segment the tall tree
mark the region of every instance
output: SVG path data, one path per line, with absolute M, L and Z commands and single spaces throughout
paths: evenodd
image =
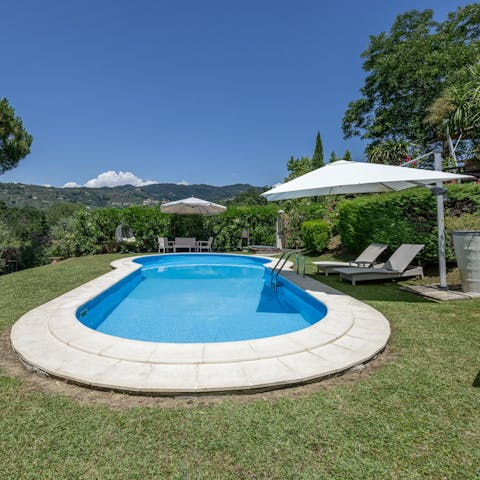
M 286 182 L 300 176 L 311 171 L 311 159 L 307 157 L 295 158 L 292 155 L 287 164 L 287 169 L 289 172 L 288 176 L 285 179 Z
M 314 152 L 311 163 L 312 165 L 312 169 L 316 169 L 320 168 L 325 165 L 324 164 L 324 156 L 322 140 L 320 134 L 320 132 L 317 132 L 315 149 Z
M 371 140 L 374 145 L 386 141 L 396 141 L 401 140 L 414 141 L 424 146 L 436 138 L 435 128 L 424 123 L 428 108 L 442 92 L 446 83 L 457 70 L 467 64 L 473 63 L 480 53 L 480 2 L 458 8 L 450 13 L 445 21 L 440 23 L 433 21 L 433 10 L 411 10 L 397 17 L 389 32 L 370 37 L 368 48 L 361 54 L 364 59 L 363 68 L 367 73 L 364 85 L 361 89 L 362 97 L 350 103 L 343 119 L 343 130 L 346 137 L 358 136 Z
M 339 160 L 339 159 L 334 151 L 332 151 L 330 155 L 329 161 L 330 163 L 335 161 Z
M 15 117 L 14 109 L 10 106 L 7 99 L 4 98 L 0 100 L 0 174 L 17 166 L 20 160 L 30 153 L 30 148 L 32 141 L 32 137 L 23 127 L 22 121 L 19 117 Z

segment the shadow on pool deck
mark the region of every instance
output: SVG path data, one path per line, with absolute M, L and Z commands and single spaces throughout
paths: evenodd
M 394 301 L 410 303 L 433 303 L 432 301 L 420 296 L 400 290 L 397 282 L 390 281 L 386 282 L 368 282 L 353 286 L 349 283 L 345 282 L 340 282 L 337 276 L 331 276 L 326 277 L 321 274 L 311 274 L 310 277 L 320 282 L 325 284 L 361 301 L 371 301 L 376 302 L 389 301 Z

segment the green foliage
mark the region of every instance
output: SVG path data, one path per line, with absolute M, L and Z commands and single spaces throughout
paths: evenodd
M 352 155 L 350 151 L 350 150 L 347 149 L 344 154 L 343 156 L 343 160 L 348 161 L 352 161 L 353 159 L 352 160 Z
M 332 151 L 329 158 L 329 162 L 331 163 L 336 161 L 339 160 L 339 159 L 334 151 Z
M 311 159 L 307 157 L 295 158 L 292 155 L 287 164 L 287 169 L 289 173 L 285 180 L 285 181 L 289 181 L 293 179 L 303 175 L 311 171 Z
M 232 199 L 227 201 L 226 204 L 228 206 L 239 206 L 262 205 L 267 205 L 267 200 L 259 194 L 262 192 L 268 190 L 266 186 L 260 189 L 253 187 L 250 188 L 246 191 L 241 193 Z
M 49 206 L 45 212 L 46 221 L 48 225 L 54 225 L 59 222 L 62 218 L 66 218 L 71 216 L 78 210 L 82 208 L 82 204 L 74 203 L 59 202 L 53 204 Z
M 479 156 L 480 134 L 480 60 L 476 64 L 468 66 L 460 71 L 457 79 L 450 84 L 428 109 L 428 115 L 425 120 L 427 124 L 434 126 L 440 138 L 447 138 L 447 133 L 454 137 L 462 138 L 461 145 L 465 151 L 459 153 L 468 156 Z
M 104 209 L 90 210 L 83 208 L 75 212 L 72 217 L 63 219 L 51 229 L 51 254 L 68 257 L 102 253 L 111 253 L 120 249 L 115 240 L 115 229 L 120 224 L 128 224 L 137 240 L 136 247 L 139 251 L 155 251 L 157 247 L 157 236 L 164 236 L 168 234 L 171 216 L 162 213 L 159 208 L 134 206 L 123 209 L 108 208 Z
M 350 103 L 343 120 L 343 130 L 346 137 L 359 136 L 377 143 L 390 140 L 396 141 L 400 139 L 425 146 L 436 137 L 435 129 L 424 122 L 427 113 L 427 109 L 442 92 L 444 87 L 460 68 L 475 61 L 480 53 L 480 4 L 476 3 L 459 8 L 450 13 L 445 21 L 440 23 L 433 20 L 433 10 L 411 10 L 397 17 L 389 32 L 383 32 L 376 36 L 371 36 L 368 48 L 361 54 L 364 59 L 363 69 L 368 73 L 361 91 L 362 97 Z
M 368 162 L 373 163 L 393 165 L 400 165 L 406 162 L 408 157 L 416 157 L 420 151 L 408 141 L 400 140 L 397 141 L 391 140 L 378 143 L 373 143 L 367 146 L 366 150 L 366 154 Z
M 326 248 L 330 237 L 330 227 L 325 220 L 310 220 L 302 222 L 301 226 L 302 235 L 305 248 L 310 252 L 321 252 Z
M 351 286 L 330 275 L 319 280 L 381 311 L 391 324 L 392 334 L 387 351 L 362 372 L 307 386 L 253 396 L 235 396 L 168 399 L 142 397 L 95 391 L 21 374 L 21 368 L 2 367 L 0 378 L 0 461 L 3 479 L 80 479 L 84 480 L 181 479 L 364 479 L 446 479 L 477 480 L 480 434 L 478 357 L 480 300 L 435 303 L 402 291 L 392 282 Z M 80 258 L 0 277 L 0 327 L 5 340 L 13 323 L 26 312 L 111 270 L 110 263 L 117 255 Z M 306 265 L 313 274 L 312 258 L 307 258 Z M 3 350 L 6 363 L 9 349 L 5 344 Z
M 5 226 L 3 232 L 0 247 L 2 247 L 5 269 L 21 269 L 43 264 L 46 260 L 47 251 L 45 247 L 48 242 L 48 226 L 46 221 L 45 214 L 41 211 L 32 207 L 8 207 L 4 204 L 0 202 L 0 222 Z
M 275 205 L 269 205 L 261 206 L 250 206 L 230 207 L 222 214 L 217 216 L 205 218 L 207 229 L 215 238 L 215 249 L 221 251 L 234 251 L 240 249 L 241 235 L 244 229 L 248 230 L 251 244 L 264 245 L 273 245 L 275 242 L 276 220 L 279 208 Z
M 37 185 L 30 185 L 11 183 L 0 183 L 0 201 L 10 206 L 34 206 L 43 210 L 59 203 L 77 204 L 94 208 L 105 207 L 126 207 L 135 205 L 158 206 L 164 201 L 172 201 L 193 196 L 221 204 L 252 188 L 259 188 L 246 184 L 237 184 L 220 187 L 202 184 L 196 185 L 181 185 L 165 183 L 136 187 L 129 185 L 114 187 L 88 188 L 87 187 L 67 188 L 48 187 Z
M 23 127 L 22 121 L 19 117 L 15 117 L 14 109 L 10 106 L 7 99 L 4 98 L 0 100 L 0 174 L 17 166 L 20 160 L 30 153 L 30 148 L 32 141 L 32 137 Z
M 477 214 L 465 214 L 457 217 L 453 216 L 448 216 L 445 220 L 445 226 L 446 230 L 450 232 L 458 230 L 459 231 L 465 230 L 470 231 L 480 231 L 480 216 L 477 212 Z
M 422 243 L 426 245 L 418 257 L 427 262 L 436 262 L 438 257 L 437 241 L 436 201 L 434 196 L 427 188 L 414 188 L 403 192 L 360 196 L 354 199 L 343 202 L 340 207 L 339 230 L 342 238 L 342 242 L 350 251 L 358 253 L 371 243 L 375 242 L 388 244 L 391 252 L 403 243 Z M 447 215 L 455 215 L 459 212 L 480 214 L 480 185 L 472 184 L 453 185 L 448 187 L 449 196 L 446 205 Z M 451 245 L 447 244 L 447 258 L 451 261 L 455 260 Z
M 320 132 L 317 132 L 317 134 L 315 148 L 313 156 L 311 160 L 311 167 L 312 169 L 316 169 L 320 168 L 325 165 L 324 164 L 324 156 L 322 140 L 320 134 Z

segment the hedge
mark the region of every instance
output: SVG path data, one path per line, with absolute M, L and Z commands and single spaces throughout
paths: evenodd
M 418 257 L 428 263 L 434 263 L 438 261 L 436 202 L 435 196 L 426 188 L 415 188 L 400 192 L 363 196 L 343 202 L 339 208 L 340 215 L 338 226 L 344 246 L 353 253 L 358 253 L 371 243 L 376 242 L 388 244 L 391 252 L 403 243 L 424 243 L 425 247 Z M 449 194 L 445 203 L 446 215 L 460 215 L 464 213 L 480 213 L 480 185 L 472 183 L 446 186 Z M 453 262 L 454 256 L 451 241 L 447 241 L 447 259 Z
M 50 230 L 50 254 L 65 257 L 102 253 L 110 253 L 128 248 L 138 251 L 155 252 L 157 247 L 157 236 L 166 236 L 172 239 L 176 237 L 193 237 L 204 240 L 211 236 L 215 237 L 215 251 L 234 251 L 242 249 L 241 238 L 242 230 L 248 230 L 250 244 L 267 245 L 275 245 L 276 223 L 279 206 L 274 204 L 266 205 L 240 206 L 228 207 L 223 214 L 211 217 L 163 214 L 158 207 L 134 206 L 121 209 L 115 208 L 105 208 L 93 210 L 83 208 L 75 212 L 70 216 L 60 219 Z M 291 202 L 283 207 L 289 211 L 283 218 L 282 229 L 288 247 L 304 247 L 301 235 L 301 226 L 303 221 L 325 216 L 328 212 L 324 203 Z M 114 238 L 115 227 L 121 223 L 128 224 L 137 240 L 137 245 L 121 246 L 117 245 Z
M 323 251 L 327 246 L 331 230 L 329 224 L 324 220 L 310 220 L 302 223 L 301 230 L 304 244 L 306 249 L 310 252 L 314 252 L 314 253 Z

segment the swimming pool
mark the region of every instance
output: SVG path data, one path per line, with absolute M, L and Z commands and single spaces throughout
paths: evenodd
M 268 275 L 277 259 L 235 255 L 215 255 L 207 257 L 196 254 L 170 254 L 158 265 L 159 256 L 121 258 L 112 262 L 113 270 L 27 312 L 13 325 L 10 336 L 12 348 L 27 367 L 45 375 L 96 388 L 154 395 L 198 394 L 218 392 L 254 391 L 304 383 L 337 373 L 369 360 L 384 348 L 390 335 L 389 323 L 380 312 L 309 277 L 304 277 L 286 269 L 279 278 L 278 304 L 270 297 Z M 169 329 L 157 330 L 146 328 L 143 321 L 127 318 L 134 315 L 127 307 L 131 299 L 138 304 L 153 305 L 150 293 L 144 301 L 142 291 L 153 275 L 166 274 L 158 295 L 159 300 L 167 291 L 178 292 L 177 286 L 189 281 L 192 260 L 205 273 L 203 282 L 223 288 L 231 275 L 236 274 L 236 280 L 223 289 L 223 299 L 228 298 L 244 304 L 246 316 L 259 314 L 268 323 L 278 314 L 283 323 L 295 318 L 297 329 L 283 334 L 270 325 L 269 336 L 232 341 L 218 341 L 231 333 L 217 330 L 208 341 L 200 342 L 192 335 L 209 328 L 191 328 L 183 342 L 177 342 L 178 337 L 171 336 L 169 341 L 148 341 L 123 337 L 137 335 L 135 328 L 144 334 L 172 334 Z M 124 334 L 118 330 L 113 334 L 101 331 L 123 308 L 126 315 L 125 326 L 121 322 L 111 322 L 126 328 Z M 248 284 L 257 283 L 256 300 L 246 299 L 247 288 L 240 274 L 246 268 L 255 270 Z M 209 305 L 209 289 L 206 285 L 203 289 L 191 288 L 204 305 L 204 310 L 216 313 L 220 306 Z M 178 304 L 187 313 L 197 314 L 196 308 L 186 308 L 190 299 L 184 296 Z M 222 256 L 235 271 L 223 271 Z M 215 257 L 216 265 L 200 263 Z M 255 335 L 264 335 L 260 328 Z M 284 299 L 288 304 L 279 305 Z
M 100 332 L 124 338 L 154 342 L 187 343 L 230 342 L 282 335 L 309 327 L 323 318 L 327 312 L 326 306 L 284 278 L 280 278 L 276 290 L 270 287 L 270 269 L 264 267 L 269 259 L 243 256 L 212 254 L 178 254 L 152 256 L 134 260 L 142 267 L 97 297 L 83 305 L 77 311 L 77 318 L 86 326 Z

